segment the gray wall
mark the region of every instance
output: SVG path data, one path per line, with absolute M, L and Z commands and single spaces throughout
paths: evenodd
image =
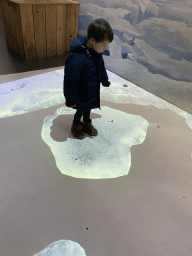
M 192 114 L 192 0 L 186 0 L 117 0 L 113 1 L 107 0 L 77 0 L 80 4 L 80 11 L 78 27 L 78 36 L 87 35 L 87 26 L 94 20 L 98 18 L 104 18 L 109 22 L 113 30 L 114 36 L 114 40 L 103 54 L 106 68 L 120 76 L 130 81 L 149 92 Z

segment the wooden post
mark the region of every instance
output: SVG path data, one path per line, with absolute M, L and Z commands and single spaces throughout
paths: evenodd
M 7 48 L 25 61 L 37 60 L 63 54 L 70 51 L 70 44 L 77 36 L 79 11 L 80 3 L 70 0 L 2 0 L 2 15 Z

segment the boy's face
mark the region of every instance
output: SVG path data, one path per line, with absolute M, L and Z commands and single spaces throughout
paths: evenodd
M 87 44 L 87 47 L 91 48 L 97 52 L 97 53 L 101 53 L 105 51 L 106 49 L 106 47 L 109 43 L 109 41 L 106 41 L 108 40 L 98 43 L 97 44 L 93 38 L 90 38 L 90 40 L 88 40 L 86 46 Z

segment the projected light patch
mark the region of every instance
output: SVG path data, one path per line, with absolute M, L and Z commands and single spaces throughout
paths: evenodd
M 59 240 L 49 245 L 41 251 L 33 256 L 65 256 L 63 255 L 70 256 L 86 256 L 84 249 L 77 243 L 69 240 Z
M 18 80 L 5 83 L 0 85 L 0 118 L 8 117 L 28 113 L 42 109 L 49 108 L 49 107 L 64 103 L 63 90 L 63 76 L 62 76 L 56 72 L 49 72 L 43 74 Z
M 75 110 L 64 107 L 57 110 L 57 112 L 52 116 L 47 116 L 44 120 L 43 126 L 41 134 L 43 140 L 50 148 L 55 158 L 56 164 L 61 173 L 70 176 L 77 178 L 97 179 L 116 178 L 125 175 L 127 175 L 131 166 L 131 155 L 130 150 L 131 146 L 141 144 L 145 139 L 149 124 L 145 119 L 140 116 L 128 114 L 105 106 L 101 110 L 92 110 L 92 112 L 102 116 L 102 118 L 92 119 L 92 124 L 98 131 L 98 135 L 95 137 L 86 137 L 81 140 L 74 138 L 67 138 L 67 140 L 63 142 L 57 142 L 52 139 L 50 135 L 51 129 L 49 128 L 53 125 L 52 121 L 60 115 L 67 115 L 71 114 L 74 115 Z

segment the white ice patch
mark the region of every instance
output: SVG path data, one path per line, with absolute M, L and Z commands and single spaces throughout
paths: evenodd
M 86 256 L 84 249 L 77 243 L 69 240 L 59 240 L 49 245 L 41 251 L 38 253 L 33 256 Z
M 54 116 L 47 116 L 44 120 L 43 126 L 41 134 L 43 140 L 50 148 L 55 158 L 56 164 L 61 173 L 70 176 L 77 178 L 96 179 L 116 178 L 128 174 L 131 166 L 131 155 L 130 148 L 134 145 L 142 144 L 146 137 L 147 129 L 149 125 L 148 121 L 141 117 L 141 116 L 129 114 L 105 106 L 100 110 L 92 110 L 92 112 L 102 116 L 102 118 L 92 119 L 92 124 L 97 130 L 99 134 L 95 137 L 86 137 L 81 140 L 74 138 L 67 138 L 67 140 L 63 142 L 58 142 L 53 140 L 50 135 L 52 123 L 55 118 L 60 115 L 64 115 L 75 114 L 76 110 L 70 109 L 65 107 L 58 109 Z

